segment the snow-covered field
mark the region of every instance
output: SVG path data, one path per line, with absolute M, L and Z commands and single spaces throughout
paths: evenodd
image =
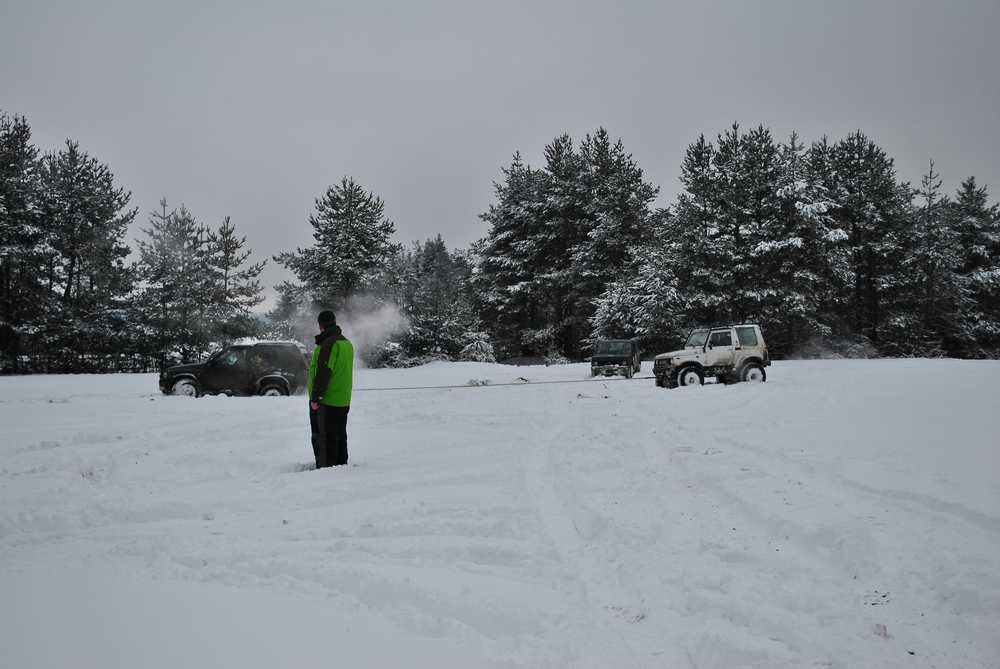
M 351 466 L 312 471 L 305 398 L 180 398 L 160 395 L 154 375 L 0 377 L 0 666 L 5 667 L 799 667 L 1000 667 L 1000 363 L 937 360 L 776 362 L 766 383 L 660 390 L 647 378 L 590 380 L 585 365 L 522 368 L 457 362 L 406 370 L 359 370 L 349 425 Z

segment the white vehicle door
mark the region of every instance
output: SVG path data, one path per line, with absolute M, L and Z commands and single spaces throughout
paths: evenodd
M 761 355 L 760 344 L 754 327 L 750 326 L 736 328 L 737 338 L 737 351 L 740 351 L 735 362 L 740 363 L 748 357 Z
M 732 329 L 723 329 L 713 330 L 710 335 L 706 348 L 706 366 L 710 367 L 719 366 L 732 366 L 734 362 L 736 343 L 736 339 Z

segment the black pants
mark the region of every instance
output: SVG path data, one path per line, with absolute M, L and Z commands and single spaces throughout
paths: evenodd
M 346 465 L 348 462 L 347 433 L 346 429 L 349 407 L 340 407 L 328 406 L 320 403 L 318 409 L 314 410 L 310 407 L 310 421 L 312 432 L 312 441 L 317 469 L 337 465 Z

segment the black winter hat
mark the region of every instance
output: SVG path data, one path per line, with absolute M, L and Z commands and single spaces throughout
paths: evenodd
M 334 312 L 330 310 L 324 310 L 319 313 L 318 317 L 317 322 L 325 326 L 328 325 L 336 325 L 336 317 Z

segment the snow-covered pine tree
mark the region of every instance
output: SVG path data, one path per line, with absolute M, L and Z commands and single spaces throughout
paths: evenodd
M 217 344 L 225 346 L 235 340 L 258 336 L 263 328 L 260 321 L 251 310 L 263 301 L 262 288 L 258 277 L 264 268 L 266 261 L 244 267 L 253 250 L 243 250 L 247 237 L 236 237 L 235 227 L 227 216 L 218 230 L 208 232 L 206 238 L 206 265 L 214 280 L 215 288 L 209 313 Z
M 141 230 L 148 236 L 148 240 L 136 240 L 140 258 L 134 266 L 140 282 L 133 297 L 131 312 L 135 336 L 134 348 L 157 359 L 161 367 L 178 361 L 185 363 L 193 362 L 206 354 L 213 344 L 210 310 L 215 298 L 216 281 L 207 263 L 206 245 L 208 232 L 183 205 L 179 209 L 169 210 L 166 199 L 160 199 L 160 210 L 149 214 L 149 227 Z
M 400 342 L 404 356 L 414 359 L 455 359 L 467 344 L 466 333 L 470 330 L 472 322 L 471 298 L 468 288 L 472 268 L 465 255 L 449 252 L 440 235 L 424 244 L 415 241 L 413 252 L 404 253 L 408 267 L 405 273 L 406 281 L 402 288 L 401 306 L 410 323 Z
M 827 344 L 833 331 L 830 307 L 836 293 L 831 287 L 844 284 L 847 279 L 846 235 L 834 226 L 827 212 L 833 205 L 818 179 L 812 172 L 803 146 L 794 132 L 787 143 L 780 146 L 780 170 L 775 184 L 776 212 L 758 232 L 752 252 L 755 259 L 758 307 L 753 317 L 764 325 L 769 334 L 769 350 L 778 355 L 802 353 L 806 347 Z
M 316 199 L 316 212 L 309 216 L 316 244 L 307 248 L 275 255 L 273 260 L 294 272 L 304 291 L 287 283 L 277 286 L 280 306 L 269 314 L 273 327 L 301 340 L 311 337 L 315 330 L 315 310 L 328 307 L 339 313 L 351 308 L 354 301 L 362 301 L 366 310 L 384 303 L 396 289 L 391 271 L 394 257 L 400 253 L 402 247 L 389 241 L 395 227 L 384 215 L 384 202 L 345 176 L 340 184 L 330 186 L 324 196 Z
M 480 218 L 491 225 L 488 235 L 476 245 L 473 278 L 477 310 L 501 357 L 534 354 L 526 340 L 523 333 L 541 328 L 547 319 L 544 314 L 545 298 L 536 279 L 535 267 L 541 253 L 536 250 L 537 230 L 542 220 L 540 214 L 544 174 L 523 163 L 519 154 L 515 154 L 511 166 L 503 170 L 505 177 L 503 182 L 494 184 L 496 200 Z
M 683 298 L 683 313 L 678 315 L 685 327 L 716 323 L 729 318 L 732 293 L 731 275 L 736 249 L 730 242 L 719 237 L 725 186 L 719 177 L 716 147 L 701 134 L 698 140 L 689 146 L 682 163 L 680 180 L 686 189 L 678 197 L 669 217 L 665 218 L 665 232 L 658 245 L 660 252 L 655 257 L 664 262 L 668 261 L 673 263 L 670 273 L 675 277 L 677 289 Z M 651 276 L 661 273 L 663 269 L 651 267 L 644 272 Z M 673 247 L 673 253 L 668 253 L 669 247 Z
M 108 354 L 121 351 L 123 343 L 125 298 L 132 288 L 132 275 L 123 260 L 131 251 L 122 241 L 137 210 L 126 210 L 131 194 L 114 186 L 114 177 L 109 168 L 79 149 L 78 143 L 67 140 L 65 149 L 44 155 L 40 165 L 42 195 L 41 221 L 46 237 L 46 278 L 55 299 L 51 299 L 36 338 L 51 371 L 104 371 L 100 362 L 97 367 L 86 359 L 86 354 Z
M 464 338 L 467 343 L 459 353 L 459 359 L 465 361 L 491 363 L 496 363 L 497 361 L 494 349 L 487 333 L 477 329 L 466 332 Z
M 25 118 L 17 115 L 12 117 L 0 110 L 0 371 L 22 372 L 21 356 L 30 352 L 28 332 L 41 324 L 50 293 L 42 276 L 46 256 L 43 244 L 45 239 L 40 221 L 40 183 L 37 158 L 38 151 L 31 142 L 31 130 Z
M 910 187 L 897 182 L 893 160 L 880 148 L 859 131 L 838 142 L 829 151 L 830 166 L 825 170 L 826 181 L 822 183 L 835 205 L 829 212 L 834 224 L 847 234 L 850 251 L 850 280 L 844 288 L 845 295 L 838 296 L 837 302 L 847 304 L 847 310 L 841 317 L 851 331 L 848 335 L 862 335 L 880 351 L 883 342 L 881 331 L 892 314 L 890 306 L 905 283 L 901 273 L 904 243 L 912 225 Z
M 593 136 L 588 135 L 580 146 L 580 154 L 584 168 L 583 179 L 588 223 L 585 238 L 571 251 L 577 311 L 592 315 L 588 320 L 589 328 L 581 328 L 589 335 L 583 339 L 588 344 L 603 337 L 592 329 L 595 322 L 609 323 L 619 321 L 613 329 L 622 332 L 616 336 L 630 338 L 637 335 L 638 325 L 630 314 L 634 312 L 635 296 L 628 293 L 628 277 L 634 276 L 636 257 L 653 239 L 654 233 L 650 205 L 659 190 L 643 180 L 643 172 L 626 152 L 620 139 L 613 145 L 605 128 L 599 128 Z M 612 300 L 600 300 L 606 293 Z M 605 310 L 604 315 L 596 315 L 601 308 Z
M 958 335 L 963 343 L 961 356 L 976 358 L 1000 358 L 1000 204 L 988 205 L 987 187 L 978 187 L 973 176 L 962 182 L 950 209 L 952 228 L 957 235 L 960 255 L 956 279 L 960 291 L 969 298 L 970 304 L 961 323 L 962 327 Z
M 718 213 L 717 228 L 710 248 L 717 251 L 714 263 L 721 271 L 715 275 L 724 282 L 718 288 L 729 304 L 724 320 L 732 322 L 760 321 L 765 328 L 772 327 L 767 318 L 768 306 L 779 300 L 780 291 L 773 280 L 770 259 L 764 251 L 773 240 L 784 238 L 780 201 L 777 195 L 781 173 L 780 149 L 768 130 L 761 126 L 741 135 L 736 124 L 720 138 L 714 162 L 720 184 L 716 209 Z
M 590 317 L 591 335 L 584 342 L 584 346 L 591 347 L 599 341 L 606 339 L 630 339 L 638 334 L 637 301 L 632 289 L 634 284 L 625 275 L 607 284 L 605 290 L 595 301 L 595 313 Z
M 493 225 L 487 238 L 480 244 L 476 278 L 482 295 L 481 316 L 502 355 L 581 356 L 585 339 L 590 338 L 597 299 L 604 292 L 608 283 L 627 270 L 633 249 L 649 237 L 649 205 L 657 190 L 643 181 L 641 172 L 619 142 L 612 144 L 603 127 L 592 136 L 588 134 L 577 153 L 569 136 L 564 134 L 545 147 L 546 168 L 537 171 L 523 165 L 517 155 L 502 184 L 496 184 L 497 201 L 482 218 Z
M 574 149 L 573 140 L 565 133 L 544 148 L 546 163 L 535 209 L 536 213 L 533 236 L 527 240 L 531 252 L 527 264 L 531 273 L 537 311 L 536 323 L 521 332 L 522 344 L 533 354 L 551 358 L 572 353 L 589 328 L 586 320 L 590 312 L 579 304 L 587 293 L 586 287 L 579 285 L 574 258 L 586 241 L 591 225 L 587 210 L 590 200 L 585 179 L 586 167 L 582 158 Z
M 654 240 L 642 250 L 642 257 L 630 288 L 636 304 L 634 318 L 637 324 L 637 336 L 645 349 L 663 351 L 676 348 L 691 324 L 691 309 L 686 297 L 682 292 L 678 272 L 685 264 L 680 241 L 674 234 L 673 215 L 670 210 L 658 210 L 654 215 Z
M 886 323 L 883 350 L 892 355 L 931 357 L 946 355 L 963 347 L 960 333 L 968 329 L 963 326 L 970 303 L 956 278 L 956 270 L 960 262 L 959 238 L 951 225 L 949 199 L 940 193 L 942 182 L 931 161 L 929 171 L 922 177 L 921 186 L 917 194 L 921 204 L 911 212 L 913 224 L 904 240 L 904 255 L 901 271 L 901 290 L 894 294 L 895 301 L 892 305 L 892 316 Z

